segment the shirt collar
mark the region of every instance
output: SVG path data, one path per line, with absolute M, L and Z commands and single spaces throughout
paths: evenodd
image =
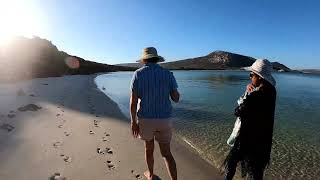
M 159 67 L 159 64 L 155 63 L 146 63 L 145 66 L 154 67 Z

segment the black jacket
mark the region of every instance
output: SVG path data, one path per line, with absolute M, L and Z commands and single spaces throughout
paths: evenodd
M 246 100 L 239 106 L 235 110 L 235 115 L 241 118 L 241 125 L 239 137 L 238 142 L 239 142 L 238 147 L 241 158 L 248 166 L 255 166 L 264 167 L 269 163 L 272 144 L 273 129 L 276 97 L 276 89 L 271 85 L 267 83 L 259 88 L 259 90 L 255 91 L 248 95 Z

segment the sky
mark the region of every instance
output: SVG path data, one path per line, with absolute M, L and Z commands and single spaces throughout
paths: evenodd
M 264 58 L 282 63 L 292 68 L 320 68 L 320 1 L 298 0 L 210 0 L 206 1 L 196 0 L 117 0 L 30 0 L 10 0 L 16 2 L 11 4 L 6 0 L 0 0 L 0 21 L 7 27 L 7 31 L 0 29 L 0 41 L 9 31 L 26 35 L 36 35 L 51 41 L 60 49 L 70 54 L 79 56 L 85 59 L 110 64 L 114 64 L 134 62 L 139 58 L 144 47 L 154 46 L 167 61 L 203 56 L 215 50 L 222 50 L 258 58 Z M 2 13 L 7 9 L 6 16 Z

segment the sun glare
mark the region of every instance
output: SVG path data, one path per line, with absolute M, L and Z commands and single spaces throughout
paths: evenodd
M 36 15 L 36 11 L 32 7 L 31 5 L 26 3 L 26 1 L 18 0 L 0 0 L 0 45 L 5 45 L 11 39 L 16 36 L 20 36 L 31 37 L 35 35 L 39 35 L 40 28 L 40 24 L 39 19 Z

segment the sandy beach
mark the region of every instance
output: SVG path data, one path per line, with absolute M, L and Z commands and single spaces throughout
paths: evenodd
M 68 76 L 53 78 L 43 78 L 8 84 L 1 84 L 0 96 L 1 100 L 0 118 L 0 179 L 13 180 L 44 180 L 54 176 L 58 179 L 86 180 L 97 179 L 123 180 L 136 179 L 145 179 L 143 173 L 146 169 L 144 158 L 144 149 L 142 141 L 132 138 L 128 119 L 123 115 L 116 104 L 99 90 L 94 83 L 95 75 L 83 76 Z M 223 179 L 216 169 L 189 149 L 179 141 L 173 140 L 172 145 L 173 153 L 176 158 L 178 170 L 178 179 L 189 180 Z M 155 174 L 164 180 L 169 179 L 157 145 L 156 147 L 155 156 Z

